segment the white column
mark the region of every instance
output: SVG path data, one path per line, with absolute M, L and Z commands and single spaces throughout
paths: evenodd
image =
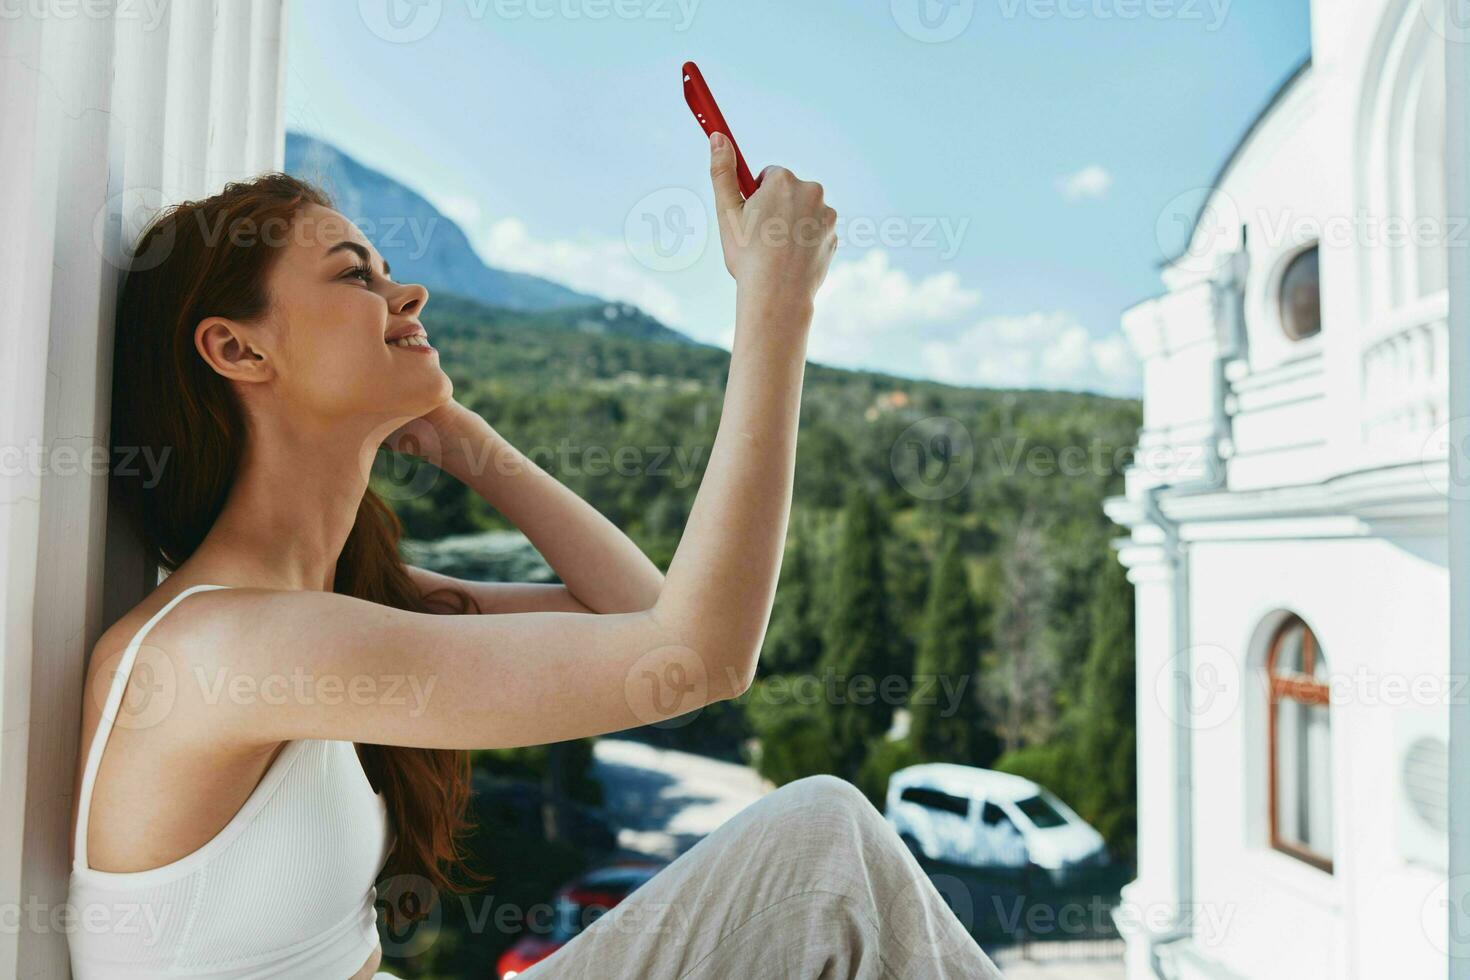
M 1139 537 L 1159 534 L 1151 525 L 1134 527 L 1134 543 L 1123 547 L 1119 555 L 1135 588 L 1136 618 L 1136 704 L 1138 861 L 1137 878 L 1125 888 L 1118 924 L 1128 942 L 1127 969 L 1129 980 L 1155 980 L 1148 961 L 1151 939 L 1168 932 L 1184 898 L 1179 892 L 1186 869 L 1182 867 L 1181 810 L 1186 804 L 1179 780 L 1187 768 L 1179 757 L 1181 742 L 1176 722 L 1178 707 L 1168 702 L 1178 685 L 1172 673 L 1177 661 L 1176 625 L 1179 575 L 1162 542 L 1139 544 Z
M 1449 300 L 1448 327 L 1450 436 L 1448 450 L 1450 469 L 1449 491 L 1450 533 L 1449 565 L 1451 589 L 1450 636 L 1451 677 L 1470 676 L 1470 487 L 1465 480 L 1470 471 L 1470 335 L 1470 248 L 1447 248 Z M 1449 816 L 1449 861 L 1446 902 L 1449 945 L 1448 976 L 1453 980 L 1470 980 L 1470 703 L 1454 698 L 1450 706 Z M 1470 53 L 1470 24 L 1465 21 L 1465 6 L 1455 0 L 1446 0 L 1442 14 L 1455 29 L 1446 31 L 1446 211 L 1451 218 L 1470 215 Z
M 0 631 L 0 915 L 0 977 L 66 977 L 65 902 L 70 862 L 70 828 L 85 659 L 109 616 L 135 602 L 146 586 L 138 551 L 106 524 L 107 411 L 119 243 L 137 233 L 156 205 L 215 192 L 229 179 L 280 167 L 282 160 L 283 0 L 234 0 L 230 3 L 42 3 L 13 4 L 0 14 L 0 277 L 8 303 L 0 359 Z

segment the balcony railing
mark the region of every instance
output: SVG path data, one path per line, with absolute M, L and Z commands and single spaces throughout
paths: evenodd
M 1414 452 L 1448 417 L 1448 375 L 1447 294 L 1441 291 L 1385 316 L 1371 333 L 1363 348 L 1361 363 L 1361 433 L 1364 444 L 1377 447 L 1403 445 Z

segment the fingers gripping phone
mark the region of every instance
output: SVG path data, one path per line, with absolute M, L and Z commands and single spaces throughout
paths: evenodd
M 730 141 L 735 153 L 737 178 L 742 195 L 748 199 L 759 186 L 760 180 L 753 176 L 705 80 L 694 62 L 686 60 L 682 69 L 684 95 L 689 106 L 707 137 L 715 132 L 720 132 Z

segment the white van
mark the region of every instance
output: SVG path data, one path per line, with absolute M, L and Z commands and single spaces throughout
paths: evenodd
M 896 771 L 889 779 L 884 816 L 915 854 L 934 860 L 975 867 L 1024 869 L 1032 865 L 1046 872 L 1055 884 L 1064 882 L 1083 869 L 1107 864 L 1109 859 L 1102 836 L 1053 794 L 1030 780 L 1007 773 L 951 763 L 925 763 Z

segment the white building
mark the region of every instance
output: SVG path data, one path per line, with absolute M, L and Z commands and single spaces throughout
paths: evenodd
M 1452 487 L 1446 453 L 1448 413 L 1446 243 L 1466 245 L 1470 231 L 1445 220 L 1445 33 L 1438 5 L 1411 0 L 1313 1 L 1312 59 L 1285 83 L 1231 155 L 1206 193 L 1188 248 L 1163 269 L 1164 292 L 1125 311 L 1122 327 L 1144 364 L 1144 424 L 1124 495 L 1107 501 L 1107 513 L 1132 533 L 1119 548 L 1137 592 L 1139 870 L 1120 911 L 1131 977 L 1362 978 L 1446 977 L 1446 870 L 1448 703 L 1467 696 L 1451 678 L 1448 498 L 1465 500 L 1465 475 Z

